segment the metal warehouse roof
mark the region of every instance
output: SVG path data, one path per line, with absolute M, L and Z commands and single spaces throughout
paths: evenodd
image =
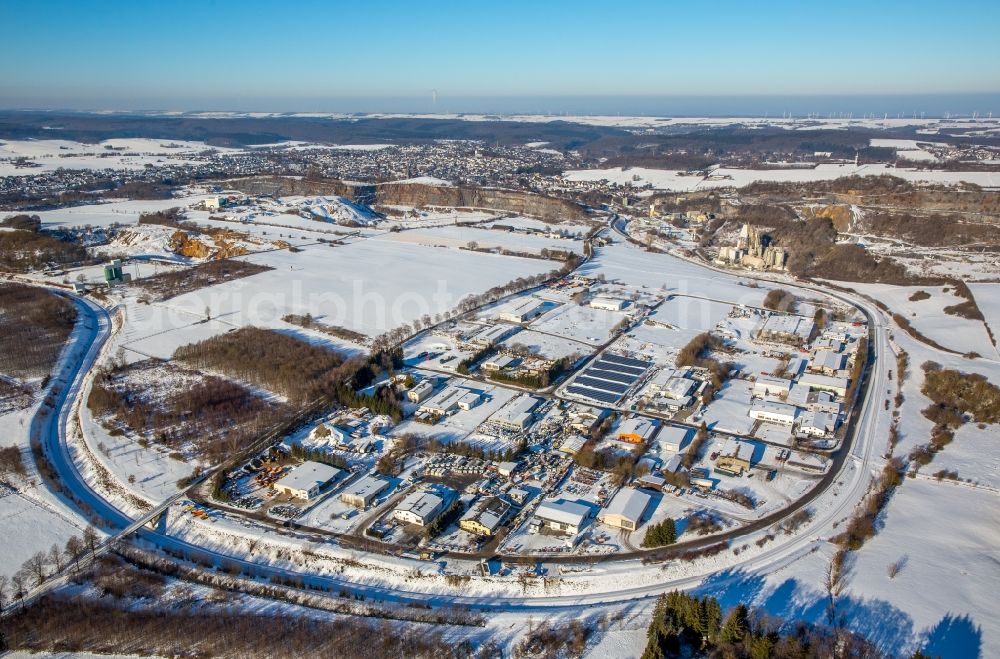
M 539 505 L 535 512 L 535 516 L 542 519 L 579 527 L 588 516 L 590 512 L 590 508 L 582 504 L 560 500 L 562 501 L 552 502 L 546 501 Z
M 351 496 L 366 497 L 385 489 L 389 485 L 388 481 L 372 476 L 366 476 L 351 485 L 342 492 L 342 494 Z
M 608 505 L 602 512 L 602 516 L 607 515 L 619 515 L 624 518 L 637 523 L 642 517 L 651 499 L 650 495 L 635 489 L 629 488 L 622 488 L 615 496 Z
M 337 477 L 341 470 L 325 464 L 307 460 L 276 482 L 276 487 L 307 491 L 317 486 L 321 486 Z

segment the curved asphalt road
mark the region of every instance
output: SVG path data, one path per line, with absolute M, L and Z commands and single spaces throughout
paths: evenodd
M 197 545 L 159 531 L 143 527 L 137 532 L 142 544 L 204 558 L 219 564 L 224 560 L 262 578 L 301 578 L 306 585 L 364 595 L 366 599 L 394 603 L 416 603 L 438 605 L 457 605 L 479 610 L 515 610 L 521 612 L 554 612 L 562 609 L 578 611 L 581 606 L 605 605 L 654 598 L 665 591 L 695 587 L 714 572 L 659 580 L 637 587 L 575 595 L 502 597 L 435 594 L 352 582 L 343 578 L 302 573 L 229 555 Z M 45 452 L 65 485 L 112 529 L 124 530 L 133 522 L 132 518 L 91 488 L 75 466 L 65 442 L 67 421 L 81 392 L 83 383 L 110 334 L 111 320 L 107 310 L 87 299 L 74 297 L 81 314 L 82 329 L 77 340 L 90 343 L 86 351 L 75 351 L 64 363 L 56 380 L 70 383 L 61 387 L 53 403 L 58 414 L 39 414 L 32 422 L 32 432 L 40 432 Z M 811 525 L 825 535 L 833 523 L 849 515 L 867 490 L 878 437 L 882 436 L 880 422 L 886 418 L 879 411 L 887 370 L 884 359 L 875 359 L 869 389 L 861 411 L 849 457 L 857 465 L 841 481 L 847 490 L 839 493 L 833 506 L 820 508 Z M 734 559 L 727 567 L 729 576 L 717 583 L 735 582 L 743 578 L 741 572 L 770 572 L 789 565 L 824 542 L 818 537 L 797 534 L 777 537 L 766 550 L 753 557 Z M 882 312 L 863 302 L 838 296 L 865 310 L 869 317 L 874 356 L 887 354 L 887 320 Z M 629 567 L 629 562 L 613 563 L 615 570 Z M 644 568 L 637 559 L 633 565 L 637 571 Z

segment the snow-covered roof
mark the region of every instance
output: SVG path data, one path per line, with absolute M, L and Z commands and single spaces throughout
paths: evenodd
M 764 375 L 762 374 L 756 378 L 755 389 L 761 389 L 765 388 L 769 390 L 777 390 L 788 391 L 792 384 L 790 379 Z
M 342 494 L 345 495 L 366 498 L 371 495 L 381 491 L 389 485 L 388 481 L 374 476 L 368 475 L 345 488 Z
M 535 516 L 544 520 L 551 521 L 574 526 L 580 526 L 590 513 L 590 508 L 582 504 L 560 500 L 556 502 L 546 501 L 539 505 L 535 512 Z
M 771 314 L 764 322 L 760 329 L 761 333 L 780 335 L 794 336 L 804 339 L 808 339 L 812 332 L 815 324 L 810 320 L 796 316 L 790 315 Z
M 797 413 L 797 408 L 793 405 L 772 401 L 761 401 L 755 400 L 751 405 L 750 416 L 754 416 L 757 414 L 766 414 L 774 416 L 783 416 L 794 419 Z
M 503 422 L 508 422 L 519 423 L 525 416 L 530 415 L 533 410 L 540 404 L 541 400 L 531 396 L 525 395 L 521 395 L 508 402 L 505 406 L 494 415 L 493 419 Z
M 814 388 L 822 388 L 847 389 L 849 383 L 848 378 L 836 377 L 810 373 L 802 376 L 799 380 L 800 384 Z
M 732 457 L 740 460 L 751 461 L 754 451 L 754 445 L 750 443 L 741 441 L 734 438 L 728 438 L 722 449 L 721 455 L 728 457 Z
M 624 518 L 636 522 L 640 520 L 648 505 L 651 499 L 650 495 L 632 488 L 624 488 L 619 491 L 602 512 L 602 515 L 619 515 Z
M 312 461 L 305 461 L 275 483 L 277 488 L 287 488 L 302 491 L 307 491 L 317 486 L 321 486 L 337 477 L 341 470 L 332 466 Z
M 666 444 L 673 444 L 678 446 L 682 446 L 684 442 L 693 431 L 692 429 L 680 426 L 665 424 L 661 429 L 657 437 L 657 441 Z
M 440 496 L 427 492 L 417 491 L 408 495 L 394 508 L 398 512 L 410 512 L 422 518 L 442 505 L 443 500 Z
M 845 356 L 839 353 L 826 350 L 820 350 L 812 357 L 812 364 L 813 368 L 836 370 L 840 370 L 843 366 Z
M 631 417 L 623 421 L 619 427 L 618 431 L 619 435 L 635 435 L 647 440 L 654 432 L 658 425 L 657 422 L 646 417 Z

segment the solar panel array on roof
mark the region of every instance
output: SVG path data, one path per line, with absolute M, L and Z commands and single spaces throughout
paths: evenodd
M 586 370 L 586 375 L 593 377 L 604 379 L 612 381 L 630 384 L 635 381 L 636 376 L 615 371 L 611 371 L 595 368 L 590 368 Z
M 587 397 L 603 403 L 614 403 L 620 400 L 628 390 L 653 363 L 611 354 L 604 354 L 577 377 L 567 391 L 571 393 Z
M 625 383 L 621 383 L 588 377 L 586 373 L 577 378 L 573 383 L 586 386 L 593 388 L 614 392 L 620 395 L 625 393 L 631 384 Z
M 593 367 L 637 376 L 644 372 L 646 369 L 627 365 L 623 365 L 613 362 L 606 361 L 602 359 L 595 362 L 590 366 Z
M 572 385 L 567 388 L 568 393 L 587 397 L 596 401 L 612 404 L 617 402 L 621 396 L 613 393 Z
M 643 370 L 647 369 L 651 366 L 651 362 L 623 356 L 607 353 L 606 353 L 601 356 L 601 360 L 608 361 L 627 366 L 631 366 L 640 368 Z

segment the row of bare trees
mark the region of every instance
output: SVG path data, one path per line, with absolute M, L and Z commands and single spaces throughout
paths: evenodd
M 455 319 L 480 307 L 497 301 L 507 296 L 535 287 L 548 280 L 565 275 L 574 270 L 579 264 L 579 259 L 575 257 L 566 261 L 560 269 L 527 277 L 520 277 L 481 293 L 464 297 L 455 308 L 432 316 L 427 314 L 408 324 L 390 330 L 375 338 L 372 343 L 373 352 L 384 351 L 403 342 L 421 331 L 446 321 Z
M 71 536 L 63 547 L 54 543 L 48 552 L 40 551 L 31 556 L 12 576 L 0 575 L 0 612 L 4 611 L 14 600 L 22 600 L 32 589 L 41 585 L 47 578 L 69 566 L 75 565 L 89 553 L 95 552 L 99 542 L 98 532 L 92 527 L 87 527 L 80 536 Z

